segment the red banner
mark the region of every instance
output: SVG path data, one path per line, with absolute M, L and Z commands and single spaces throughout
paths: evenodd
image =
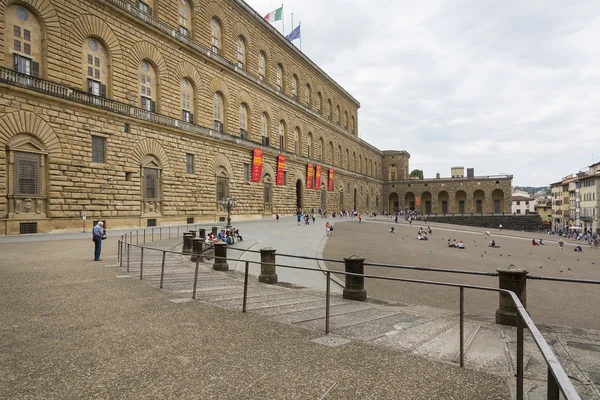
M 313 165 L 312 163 L 308 163 L 307 166 L 307 173 L 306 188 L 309 189 L 313 187 L 313 171 L 314 173 Z
M 415 207 L 419 208 L 420 206 L 421 208 L 421 197 L 416 197 L 415 200 Z
M 260 182 L 261 180 L 263 160 L 262 150 L 257 148 L 256 147 L 253 151 L 253 160 L 251 176 L 251 181 L 254 182 Z
M 279 156 L 278 154 L 277 166 L 276 185 L 280 186 L 284 184 L 283 180 L 285 167 L 285 155 L 280 154 Z
M 316 166 L 315 177 L 315 183 L 314 188 L 315 190 L 319 190 L 320 189 L 321 171 L 321 166 L 319 165 Z
M 334 169 L 329 169 L 329 174 L 328 187 L 328 191 L 333 191 L 334 173 Z

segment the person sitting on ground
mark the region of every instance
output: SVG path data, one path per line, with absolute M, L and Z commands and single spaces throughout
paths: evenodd
M 421 233 L 418 233 L 416 239 L 418 240 L 422 240 L 422 238 L 420 234 Z
M 428 226 L 427 230 L 428 228 L 428 234 L 432 234 L 432 229 Z
M 243 239 L 239 232 L 239 229 L 235 229 L 234 232 L 235 232 L 235 236 L 239 241 L 243 241 Z
M 458 248 L 461 249 L 465 249 L 465 247 L 462 240 L 460 240 L 460 242 L 458 244 Z
M 539 245 L 545 245 L 545 243 L 543 243 L 543 241 L 540 237 L 539 241 Z
M 578 245 L 578 247 L 577 245 L 574 249 L 575 252 L 580 252 L 581 254 L 582 250 L 582 247 Z
M 454 240 L 453 238 L 452 243 L 452 247 L 456 247 L 454 248 L 458 247 L 458 245 L 455 238 Z
M 447 247 L 455 247 L 453 243 L 451 243 L 451 239 L 449 239 L 448 238 Z
M 532 245 L 535 246 L 539 246 L 539 245 L 535 240 L 534 238 L 532 241 Z
M 497 246 L 495 240 L 492 240 L 489 245 L 489 247 L 496 248 L 500 248 L 500 247 L 498 244 Z
M 396 233 L 395 228 L 396 227 L 390 226 L 389 229 L 389 233 Z
M 491 235 L 490 231 L 486 231 L 485 233 L 487 236 Z

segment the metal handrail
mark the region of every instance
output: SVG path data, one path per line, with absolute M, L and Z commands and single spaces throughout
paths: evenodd
M 522 400 L 524 396 L 524 325 L 528 328 L 548 366 L 547 399 L 558 399 L 561 392 L 566 400 L 580 400 L 580 397 L 558 360 L 515 293 L 511 291 L 503 289 L 481 286 L 415 279 L 401 278 L 327 270 L 326 291 L 326 303 L 325 332 L 329 334 L 330 304 L 330 288 L 331 274 L 335 274 L 383 280 L 425 284 L 439 286 L 459 288 L 460 298 L 460 311 L 459 315 L 460 333 L 460 366 L 464 367 L 464 289 L 470 289 L 488 291 L 508 295 L 512 300 L 517 310 L 517 378 L 517 399 Z M 146 247 L 127 242 L 127 238 L 131 239 L 133 235 L 129 232 L 118 238 L 118 258 L 122 267 L 123 256 L 122 258 L 123 244 L 127 249 L 127 272 L 129 272 L 130 257 L 131 247 L 139 247 L 141 252 L 140 257 L 140 280 L 143 280 L 143 270 L 144 250 L 162 252 L 161 276 L 160 287 L 162 289 L 165 266 L 166 253 L 181 254 L 175 251 Z M 264 265 L 308 271 L 323 272 L 322 269 L 272 263 L 264 263 L 260 261 L 251 261 L 245 260 L 243 306 L 242 310 L 245 314 L 248 288 L 249 264 L 255 264 Z M 196 258 L 192 299 L 195 299 L 200 261 Z M 238 259 L 215 256 L 212 258 L 228 261 L 239 261 Z

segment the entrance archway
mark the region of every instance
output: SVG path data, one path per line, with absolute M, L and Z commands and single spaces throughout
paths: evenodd
M 500 189 L 495 189 L 492 193 L 492 198 L 494 206 L 494 213 L 504 213 L 504 194 L 502 190 Z
M 421 194 L 421 210 L 424 214 L 428 215 L 431 214 L 432 208 L 432 197 L 430 192 L 426 191 Z
M 354 191 L 353 202 L 353 209 L 356 211 L 358 211 L 357 206 L 357 190 L 355 187 Z
M 399 212 L 399 201 L 398 194 L 396 193 L 390 193 L 389 198 L 389 211 L 390 213 L 394 213 Z
M 475 206 L 475 212 L 478 213 L 483 213 L 486 211 L 485 208 L 485 194 L 483 190 L 476 190 L 473 195 L 473 202 Z
M 447 214 L 449 209 L 449 196 L 447 192 L 445 191 L 441 191 L 438 195 L 438 213 Z
M 302 209 L 302 194 L 303 186 L 302 182 L 299 178 L 296 183 L 296 205 L 297 211 L 303 210 Z
M 405 195 L 405 208 L 407 208 L 410 210 L 414 211 L 415 209 L 415 197 L 414 193 L 410 192 L 407 192 Z
M 465 212 L 466 198 L 466 192 L 462 190 L 460 190 L 456 193 L 455 208 L 455 212 L 460 214 L 464 214 Z

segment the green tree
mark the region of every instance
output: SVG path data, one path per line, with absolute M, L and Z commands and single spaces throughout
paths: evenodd
M 415 169 L 411 172 L 410 173 L 410 177 L 416 177 L 422 180 L 423 179 L 423 170 Z

